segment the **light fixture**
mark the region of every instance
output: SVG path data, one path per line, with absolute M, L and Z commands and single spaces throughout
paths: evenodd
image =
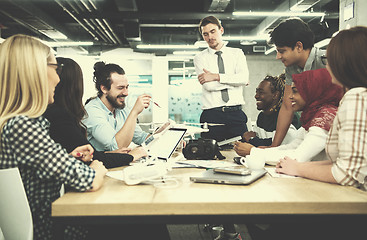
M 93 45 L 93 42 L 78 42 L 78 41 L 76 42 L 72 41 L 68 42 L 64 41 L 65 42 L 46 42 L 47 45 L 51 47 L 64 47 L 81 46 L 89 46 Z
M 43 34 L 52 39 L 57 39 L 64 40 L 68 39 L 67 36 L 60 32 L 54 29 L 51 29 L 47 30 L 39 30 L 39 32 L 43 33 Z
M 235 16 L 252 17 L 321 17 L 325 15 L 325 13 L 321 12 L 293 12 L 289 11 L 275 12 L 254 12 L 248 11 L 250 12 L 233 12 L 234 17 Z
M 245 46 L 249 46 L 257 44 L 257 42 L 253 40 L 242 40 L 241 39 L 240 44 Z
M 139 27 L 144 28 L 198 28 L 198 24 L 143 24 L 143 23 L 139 25 L 141 26 Z
M 230 41 L 234 41 L 239 40 L 239 41 L 243 40 L 244 41 L 263 40 L 267 40 L 269 38 L 268 34 L 258 34 L 260 35 L 248 36 L 223 36 L 222 39 L 225 40 Z
M 199 51 L 173 51 L 173 54 L 176 55 L 195 55 L 201 52 Z
M 314 47 L 320 48 L 324 47 L 328 45 L 331 39 L 332 38 L 328 38 L 324 39 L 314 44 L 316 46 Z
M 146 44 L 141 44 L 136 46 L 139 49 L 197 49 L 198 47 L 194 45 L 164 45 Z
M 276 50 L 276 47 L 273 47 L 271 48 L 267 50 L 266 50 L 264 54 L 267 55 Z
M 307 10 L 319 2 L 321 1 L 319 0 L 306 1 L 302 0 L 297 0 L 297 3 L 291 7 L 290 8 L 291 11 L 296 11 L 294 12 L 301 11 L 305 11 Z

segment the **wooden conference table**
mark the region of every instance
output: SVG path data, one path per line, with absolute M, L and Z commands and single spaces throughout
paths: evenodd
M 181 168 L 170 171 L 168 176 L 173 176 L 179 179 L 180 185 L 174 188 L 157 188 L 152 185 L 142 185 L 128 186 L 121 180 L 105 177 L 104 185 L 99 191 L 83 193 L 68 192 L 52 204 L 52 216 L 57 223 L 107 223 L 111 222 L 132 223 L 209 223 L 218 222 L 225 223 L 234 221 L 238 223 L 257 222 L 302 221 L 306 222 L 311 221 L 367 221 L 367 192 L 362 191 L 354 188 L 325 183 L 299 178 L 275 178 L 267 175 L 248 186 L 242 186 L 196 183 L 190 182 L 189 176 L 200 175 L 205 169 Z M 222 151 L 229 161 L 237 154 L 232 151 Z

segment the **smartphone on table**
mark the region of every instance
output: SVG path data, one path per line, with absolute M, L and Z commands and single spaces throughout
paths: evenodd
M 232 166 L 230 167 L 222 167 L 214 168 L 214 172 L 221 173 L 233 174 L 238 175 L 246 176 L 251 174 L 251 170 L 244 166 Z

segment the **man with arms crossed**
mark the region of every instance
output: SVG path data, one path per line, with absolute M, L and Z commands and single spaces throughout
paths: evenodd
M 292 74 L 297 74 L 309 70 L 313 70 L 321 68 L 325 68 L 325 66 L 322 62 L 321 58 L 326 52 L 315 47 L 314 46 L 314 35 L 307 23 L 306 23 L 299 18 L 290 18 L 281 22 L 270 34 L 270 44 L 275 44 L 277 52 L 276 59 L 280 59 L 285 66 L 286 82 L 284 93 L 284 99 L 279 113 L 275 135 L 271 146 L 274 147 L 279 146 L 282 142 L 288 130 L 293 118 L 293 112 L 290 99 L 289 97 L 292 91 L 291 86 L 293 81 L 292 78 Z
M 220 141 L 237 136 L 242 136 L 247 130 L 247 116 L 242 110 L 242 105 L 245 103 L 243 97 L 243 87 L 249 84 L 249 74 L 245 55 L 241 49 L 226 47 L 222 39 L 222 35 L 224 30 L 219 20 L 213 16 L 208 16 L 201 20 L 199 26 L 199 30 L 203 38 L 208 44 L 209 47 L 195 56 L 194 61 L 196 72 L 203 91 L 202 97 L 203 111 L 200 118 L 200 123 L 215 123 L 226 124 L 223 126 L 217 126 L 209 127 L 209 132 L 202 134 L 202 137 L 213 139 Z

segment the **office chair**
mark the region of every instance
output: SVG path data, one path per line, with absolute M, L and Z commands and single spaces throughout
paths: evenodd
M 1 195 L 0 202 L 0 227 L 6 240 L 17 240 L 21 239 L 28 240 L 33 240 L 33 226 L 32 217 L 26 194 L 24 188 L 20 174 L 18 168 L 12 168 L 10 169 L 0 169 L 0 191 Z

